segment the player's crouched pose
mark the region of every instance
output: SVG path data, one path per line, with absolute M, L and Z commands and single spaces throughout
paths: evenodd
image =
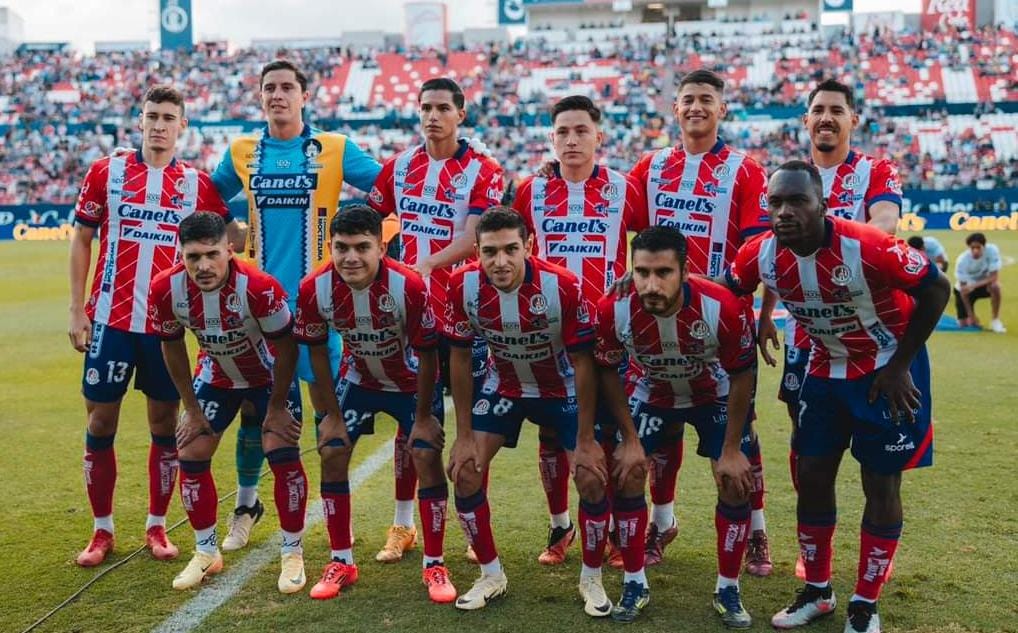
M 310 590 L 312 599 L 329 599 L 338 596 L 342 588 L 356 583 L 359 573 L 353 557 L 350 517 L 349 461 L 359 436 L 374 433 L 374 415 L 385 412 L 395 418 L 408 439 L 419 480 L 419 509 L 424 525 L 423 581 L 433 602 L 448 603 L 457 598 L 442 556 L 448 491 L 443 472 L 441 451 L 444 445 L 442 395 L 436 390 L 438 361 L 436 319 L 424 281 L 417 272 L 383 255 L 380 214 L 363 205 L 354 205 L 337 215 L 330 224 L 331 261 L 301 281 L 295 332 L 297 339 L 310 345 L 310 358 L 316 382 L 327 387 L 326 415 L 320 424 L 321 494 L 331 549 L 331 562 L 326 565 L 320 581 Z M 326 344 L 329 327 L 339 332 L 345 343 L 339 386 L 334 386 Z
M 306 584 L 301 543 L 307 497 L 307 482 L 297 446 L 301 428 L 286 407 L 297 350 L 290 333 L 292 318 L 283 289 L 274 278 L 233 257 L 222 218 L 212 213 L 197 213 L 182 220 L 178 231 L 183 261 L 155 278 L 150 289 L 150 326 L 162 340 L 162 353 L 171 378 L 181 396 L 184 408 L 176 429 L 181 471 L 181 497 L 196 537 L 196 552 L 187 566 L 173 581 L 174 589 L 188 589 L 199 585 L 206 576 L 221 571 L 223 564 L 216 537 L 217 491 L 209 466 L 222 435 L 237 413 L 243 400 L 252 403 L 263 422 L 263 447 L 275 479 L 274 495 L 282 529 L 281 572 L 277 586 L 282 593 L 297 592 Z M 185 328 L 194 332 L 201 349 L 193 385 L 184 337 Z

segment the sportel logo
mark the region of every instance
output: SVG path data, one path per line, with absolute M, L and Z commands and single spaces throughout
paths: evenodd
M 911 440 L 908 440 L 908 436 L 902 433 L 898 433 L 899 437 L 897 443 L 893 444 L 886 444 L 883 449 L 887 452 L 899 452 L 913 450 L 915 449 L 915 442 Z

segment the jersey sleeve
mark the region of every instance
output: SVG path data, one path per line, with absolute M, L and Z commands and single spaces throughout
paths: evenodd
M 243 184 L 234 167 L 232 153 L 232 143 L 227 149 L 211 177 L 213 184 L 223 200 L 227 202 L 235 197 L 243 188 Z
M 148 301 L 148 330 L 163 340 L 178 340 L 184 336 L 185 329 L 173 312 L 171 287 L 170 280 L 172 269 L 156 276 L 150 285 Z
M 721 303 L 718 334 L 719 344 L 719 358 L 722 366 L 730 375 L 750 368 L 756 364 L 756 346 L 753 333 L 752 316 L 749 306 L 730 293 L 726 293 Z
M 198 173 L 198 184 L 197 211 L 211 212 L 221 216 L 227 224 L 234 220 L 228 206 L 208 175 L 200 171 Z
M 734 260 L 725 273 L 725 282 L 728 288 L 737 295 L 746 295 L 754 293 L 761 281 L 758 260 L 760 245 L 760 240 L 756 239 L 744 244 L 737 252 Z
M 314 345 L 327 343 L 329 326 L 318 308 L 316 285 L 317 275 L 310 275 L 302 280 L 299 287 L 296 313 L 293 329 L 294 338 L 303 344 Z
M 394 168 L 396 155 L 387 160 L 382 166 L 379 173 L 372 186 L 368 198 L 368 204 L 374 209 L 380 213 L 383 217 L 395 212 L 394 181 Z
M 562 279 L 560 294 L 560 300 L 562 304 L 562 333 L 563 343 L 568 352 L 574 352 L 590 349 L 594 343 L 594 322 L 592 316 L 592 308 L 588 300 L 583 297 L 579 281 L 574 277 Z
M 737 190 L 737 214 L 739 225 L 739 232 L 744 240 L 769 229 L 770 221 L 768 210 L 766 182 L 766 172 L 760 164 L 747 157 L 740 168 L 740 173 L 736 184 Z
M 265 337 L 270 339 L 282 337 L 290 331 L 293 325 L 293 316 L 288 306 L 286 292 L 275 278 L 265 273 L 252 276 L 252 281 L 257 279 L 257 283 L 251 285 L 248 290 L 249 302 L 253 317 L 257 320 Z
M 438 343 L 438 325 L 431 297 L 423 280 L 418 277 L 409 277 L 405 292 L 407 309 L 406 322 L 408 340 L 411 347 L 420 351 L 435 349 Z
M 344 147 L 343 160 L 343 181 L 363 191 L 370 191 L 380 173 L 381 167 L 377 161 L 364 151 L 347 136 Z
M 646 196 L 650 165 L 653 158 L 653 153 L 645 153 L 634 166 L 628 174 L 629 180 L 631 180 L 641 192 L 644 202 L 643 208 L 639 213 L 635 213 L 632 219 L 632 224 L 627 224 L 628 230 L 636 232 L 642 231 L 650 226 L 650 202 Z
M 923 252 L 909 246 L 905 241 L 887 235 L 885 239 L 866 240 L 862 255 L 864 270 L 871 272 L 870 283 L 874 285 L 896 288 L 907 291 L 918 288 L 939 276 L 939 270 Z M 869 266 L 865 266 L 869 262 L 873 263 Z
M 475 332 L 463 305 L 463 274 L 454 272 L 450 280 L 447 295 L 447 300 L 442 321 L 442 333 L 451 345 L 462 347 L 470 347 L 475 337 Z
M 626 175 L 626 194 L 623 221 L 627 231 L 639 231 L 646 227 L 649 215 L 645 187 L 631 175 Z
M 523 218 L 528 234 L 532 236 L 535 235 L 535 230 L 534 219 L 532 209 L 532 189 L 533 177 L 527 177 L 520 185 L 512 203 L 511 208 L 515 211 Z M 531 254 L 538 256 L 542 256 L 539 241 L 535 237 L 533 244 Z
M 94 228 L 98 228 L 108 215 L 108 198 L 107 191 L 108 169 L 108 159 L 103 159 L 92 163 L 84 179 L 74 210 L 75 223 Z
M 469 203 L 469 214 L 480 215 L 489 208 L 500 204 L 505 188 L 503 170 L 493 159 L 487 158 L 482 162 L 482 167 L 471 191 Z
M 597 364 L 602 367 L 615 368 L 621 366 L 624 356 L 624 347 L 617 337 L 615 330 L 615 314 L 614 307 L 617 300 L 612 296 L 603 296 L 597 304 L 595 319 L 596 341 L 594 357 Z
M 868 210 L 872 205 L 882 201 L 892 202 L 899 207 L 899 215 L 902 202 L 902 187 L 897 169 L 891 162 L 885 159 L 874 161 L 870 178 L 870 184 L 865 195 L 865 205 Z

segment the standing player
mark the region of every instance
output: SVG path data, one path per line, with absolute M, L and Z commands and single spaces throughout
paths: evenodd
M 719 138 L 719 124 L 728 114 L 724 98 L 724 80 L 711 71 L 698 70 L 683 76 L 673 109 L 681 130 L 681 146 L 663 149 L 644 155 L 630 174 L 645 187 L 649 214 L 634 229 L 661 224 L 677 228 L 688 240 L 688 272 L 719 281 L 740 245 L 751 236 L 766 230 L 766 174 L 760 165 Z M 652 457 L 651 480 L 652 520 L 647 539 L 647 565 L 659 563 L 665 546 L 677 536 L 677 528 L 673 508 L 677 474 L 682 460 L 683 443 L 662 444 Z M 762 459 L 758 437 L 751 427 L 752 438 L 749 455 L 755 479 L 752 497 L 752 533 L 747 550 L 746 570 L 753 575 L 767 576 L 772 570 L 764 513 L 764 485 Z
M 901 201 L 901 186 L 897 171 L 889 160 L 872 158 L 851 149 L 851 135 L 860 120 L 855 110 L 853 93 L 849 87 L 830 78 L 822 82 L 810 93 L 803 121 L 811 137 L 811 160 L 819 169 L 823 182 L 828 214 L 850 220 L 870 224 L 893 236 L 899 220 Z M 790 317 L 785 324 L 785 358 L 779 397 L 786 405 L 794 430 L 798 407 L 798 392 L 805 377 L 809 358 L 810 340 L 803 328 Z M 777 334 L 771 317 L 774 295 L 768 295 L 761 312 L 759 330 L 762 355 L 769 365 L 776 366 L 776 361 L 765 346 L 768 339 L 777 349 Z M 797 486 L 795 475 L 795 451 L 790 450 L 789 460 L 793 484 Z M 801 558 L 796 565 L 797 575 L 804 577 Z
M 673 227 L 658 226 L 645 229 L 633 241 L 633 288 L 627 295 L 608 295 L 598 303 L 596 360 L 602 368 L 602 381 L 617 418 L 634 421 L 644 449 L 651 453 L 662 442 L 674 443 L 687 423 L 696 429 L 699 437 L 698 454 L 710 458 L 718 492 L 715 520 L 717 539 L 718 574 L 713 606 L 727 627 L 748 628 L 752 619 L 741 603 L 739 577 L 750 528 L 749 496 L 755 483 L 746 454 L 750 443 L 749 422 L 756 356 L 751 317 L 744 303 L 724 287 L 698 276 L 689 276 L 686 267 L 686 238 Z M 614 371 L 627 353 L 631 361 L 626 392 Z
M 457 596 L 442 558 L 448 489 L 443 473 L 441 452 L 444 445 L 442 393 L 437 387 L 437 333 L 435 317 L 424 282 L 416 272 L 383 255 L 381 216 L 367 206 L 357 205 L 346 209 L 330 223 L 331 260 L 301 282 L 296 330 L 297 338 L 311 346 L 311 362 L 319 384 L 330 387 L 326 418 L 322 421 L 319 447 L 322 463 L 321 491 L 332 553 L 320 581 L 311 589 L 311 598 L 330 599 L 357 581 L 359 573 L 353 558 L 350 518 L 349 459 L 360 435 L 374 433 L 374 415 L 384 412 L 396 419 L 407 439 L 420 476 L 419 504 L 424 527 L 423 580 L 434 602 L 449 603 Z M 339 330 L 346 344 L 339 385 L 335 392 L 325 344 L 329 328 Z
M 480 214 L 486 209 L 500 202 L 504 186 L 501 167 L 491 158 L 479 153 L 464 139 L 458 138 L 458 128 L 466 116 L 464 94 L 457 83 L 447 78 L 432 78 L 422 84 L 418 95 L 420 126 L 426 143 L 408 149 L 388 159 L 369 195 L 369 205 L 384 215 L 396 214 L 399 218 L 403 263 L 417 271 L 425 280 L 436 305 L 444 305 L 452 267 L 474 255 L 475 230 Z M 395 444 L 396 506 L 393 524 L 388 531 L 386 544 L 375 556 L 379 562 L 401 561 L 404 551 L 417 543 L 413 516 L 413 500 L 417 477 L 404 435 L 398 430 Z M 479 383 L 484 374 L 488 351 L 479 338 L 474 353 L 473 374 Z M 441 342 L 440 347 L 443 383 L 448 384 L 448 346 Z
M 212 177 L 223 198 L 228 200 L 244 190 L 249 208 L 248 254 L 260 268 L 275 277 L 286 291 L 294 314 L 300 280 L 328 258 L 328 225 L 337 210 L 343 181 L 368 192 L 379 172 L 380 165 L 343 135 L 321 131 L 303 122 L 303 109 L 309 97 L 307 77 L 295 64 L 281 59 L 266 64 L 260 72 L 259 96 L 267 121 L 266 127 L 253 134 L 235 137 Z M 241 427 L 238 433 L 238 492 L 235 511 L 222 547 L 226 552 L 246 546 L 252 527 L 264 511 L 257 495 L 258 475 L 262 466 L 260 418 L 246 406 L 241 412 Z M 317 423 L 322 417 L 329 394 L 316 388 L 306 349 L 300 350 L 296 377 L 308 383 Z M 331 333 L 329 347 L 334 369 L 338 369 L 340 342 L 337 335 Z M 300 401 L 299 389 L 293 397 Z
M 881 631 L 876 604 L 894 558 L 902 528 L 901 471 L 932 464 L 932 430 L 929 364 L 924 344 L 934 328 L 950 294 L 949 282 L 924 255 L 878 229 L 827 215 L 821 175 L 815 167 L 802 161 L 789 161 L 771 177 L 768 192 L 772 231 L 741 248 L 728 278 L 733 288 L 750 293 L 762 282 L 775 291 L 812 340 L 811 362 L 800 392 L 795 443 L 799 489 L 797 510 L 800 551 L 805 563 L 806 584 L 792 603 L 772 618 L 773 626 L 785 629 L 803 625 L 834 610 L 836 602 L 831 586 L 832 544 L 836 521 L 835 480 L 844 451 L 849 445 L 860 466 L 865 503 L 861 531 L 857 583 L 848 610 L 845 633 Z
M 515 447 L 525 417 L 539 425 L 553 428 L 558 439 L 570 454 L 576 445 L 578 415 L 583 429 L 592 429 L 596 376 L 592 357 L 593 331 L 588 303 L 583 298 L 576 276 L 564 269 L 529 255 L 533 245 L 522 217 L 506 207 L 495 207 L 485 212 L 476 225 L 478 261 L 455 270 L 450 278 L 443 331 L 451 345 L 450 374 L 457 425 L 457 436 L 450 455 L 448 470 L 455 487 L 456 507 L 461 524 L 481 566 L 481 575 L 470 590 L 457 599 L 456 606 L 467 611 L 483 608 L 492 599 L 505 593 L 508 584 L 495 547 L 486 490 L 482 484 L 483 472 L 502 446 Z M 471 348 L 479 336 L 490 346 L 492 360 L 481 393 L 472 395 Z M 603 601 L 596 605 L 605 614 L 610 606 Z
M 146 544 L 158 560 L 174 559 L 179 551 L 165 536 L 165 516 L 175 484 L 178 464 L 174 432 L 179 399 L 163 363 L 158 340 L 147 329 L 147 295 L 149 282 L 157 273 L 172 266 L 176 256 L 178 223 L 197 210 L 215 211 L 235 227 L 224 204 L 206 175 L 173 158 L 177 139 L 186 126 L 183 95 L 169 86 L 156 86 L 145 94 L 139 124 L 142 135 L 142 149 L 127 155 L 105 157 L 92 164 L 86 176 L 75 211 L 75 229 L 71 244 L 69 273 L 71 294 L 69 336 L 73 348 L 85 354 L 82 387 L 88 417 L 84 463 L 85 483 L 94 519 L 94 533 L 90 544 L 77 556 L 77 564 L 89 567 L 101 564 L 114 546 L 113 497 L 117 473 L 114 445 L 122 399 L 136 370 L 135 388 L 146 394 L 151 443 L 148 462 L 150 510 L 146 525 Z M 84 294 L 96 229 L 100 237 L 100 251 L 87 304 Z
M 596 164 L 596 154 L 604 137 L 600 129 L 601 112 L 587 96 L 568 96 L 553 105 L 551 143 L 558 159 L 551 177 L 532 176 L 521 183 L 512 206 L 525 220 L 529 234 L 534 236 L 535 255 L 569 270 L 579 278 L 584 297 L 592 306 L 596 305 L 608 287 L 626 272 L 627 228 L 636 216 L 646 214 L 642 189 L 624 175 Z M 551 516 L 548 545 L 537 560 L 544 564 L 561 564 L 576 533 L 568 514 L 569 464 L 565 449 L 549 428 L 541 427 L 539 465 Z M 598 407 L 601 426 L 614 427 Z
M 264 422 L 263 446 L 274 477 L 274 494 L 282 528 L 281 571 L 277 585 L 280 592 L 290 594 L 300 590 L 306 582 L 301 544 L 307 498 L 307 479 L 299 454 L 300 423 L 286 409 L 298 349 L 290 333 L 292 318 L 283 289 L 273 277 L 233 257 L 222 218 L 205 212 L 188 216 L 180 225 L 182 262 L 153 279 L 149 297 L 151 329 L 162 339 L 162 352 L 169 373 L 183 401 L 183 412 L 176 433 L 180 453 L 181 497 L 197 540 L 193 559 L 173 581 L 174 589 L 196 588 L 207 575 L 220 572 L 224 562 L 217 546 L 216 524 L 218 497 L 210 466 L 221 436 L 244 401 L 251 403 Z M 193 381 L 183 332 L 189 328 L 199 341 L 200 355 Z

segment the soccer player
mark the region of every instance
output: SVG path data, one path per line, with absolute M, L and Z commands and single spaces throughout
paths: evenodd
M 976 299 L 989 297 L 991 300 L 991 330 L 997 333 L 1006 333 L 1006 329 L 999 317 L 1002 294 L 999 282 L 999 272 L 1001 268 L 1001 260 L 998 247 L 993 244 L 988 244 L 984 233 L 973 233 L 966 238 L 967 249 L 958 256 L 955 267 L 957 284 L 954 290 L 955 301 L 959 324 L 963 326 L 980 326 L 973 308 Z
M 827 213 L 837 217 L 871 225 L 893 236 L 899 220 L 901 203 L 901 185 L 897 170 L 890 161 L 867 156 L 851 148 L 851 136 L 859 121 L 852 89 L 836 80 L 829 79 L 819 83 L 809 95 L 806 112 L 801 119 L 811 138 L 810 158 L 821 173 L 827 204 Z M 778 398 L 785 403 L 794 428 L 798 413 L 798 392 L 806 375 L 810 346 L 809 337 L 793 318 L 785 321 L 785 357 Z M 771 317 L 775 296 L 769 293 L 761 310 L 759 329 L 761 349 L 765 362 L 772 366 L 777 364 L 766 344 L 769 340 L 777 350 L 777 333 Z M 793 484 L 797 485 L 795 478 L 795 451 L 790 449 L 789 461 Z M 803 573 L 802 560 L 796 563 L 796 573 L 801 578 Z
M 196 211 L 212 211 L 223 216 L 232 230 L 235 226 L 224 203 L 206 175 L 173 158 L 178 137 L 187 125 L 182 94 L 168 86 L 155 86 L 144 95 L 139 123 L 142 134 L 142 149 L 126 155 L 103 157 L 92 164 L 85 178 L 75 210 L 75 226 L 70 249 L 70 309 L 69 340 L 76 351 L 84 353 L 82 392 L 88 417 L 84 461 L 85 484 L 94 519 L 94 533 L 89 545 L 77 556 L 78 565 L 89 567 L 101 564 L 114 546 L 113 499 L 117 470 L 114 446 L 122 399 L 135 372 L 135 388 L 145 393 L 151 441 L 148 460 L 149 510 L 146 525 L 146 544 L 158 560 L 175 559 L 179 551 L 165 536 L 165 517 L 176 481 L 178 458 L 174 434 L 179 396 L 166 372 L 156 339 L 147 328 L 147 286 L 159 272 L 172 266 L 177 254 L 177 232 L 180 221 Z M 93 239 L 98 229 L 100 250 L 89 297 L 85 301 L 85 284 L 90 266 Z
M 307 498 L 307 479 L 299 454 L 300 424 L 286 408 L 298 348 L 290 333 L 293 320 L 283 288 L 269 275 L 233 257 L 223 220 L 212 213 L 196 213 L 180 222 L 181 262 L 151 281 L 149 325 L 160 339 L 167 370 L 183 400 L 183 413 L 176 430 L 181 472 L 181 497 L 196 538 L 196 550 L 192 559 L 173 581 L 173 588 L 182 590 L 198 586 L 207 575 L 218 573 L 224 567 L 216 536 L 218 497 L 210 465 L 221 436 L 246 400 L 263 419 L 263 447 L 274 476 L 274 495 L 282 529 L 281 572 L 276 586 L 285 595 L 299 591 L 306 582 L 301 544 Z M 198 340 L 200 356 L 193 380 L 184 335 L 189 328 Z
M 424 279 L 437 305 L 444 305 L 452 267 L 473 256 L 477 218 L 486 209 L 500 202 L 504 187 L 502 170 L 495 160 L 474 149 L 468 141 L 457 136 L 466 115 L 464 94 L 456 82 L 447 78 L 432 78 L 422 83 L 418 96 L 420 132 L 426 141 L 387 159 L 369 196 L 369 204 L 385 216 L 397 215 L 399 220 L 403 263 L 417 271 Z M 395 443 L 396 505 L 393 523 L 388 532 L 385 546 L 376 554 L 376 561 L 396 562 L 402 559 L 404 551 L 416 544 L 417 533 L 413 518 L 413 500 L 417 477 L 404 434 L 398 430 Z M 478 385 L 483 378 L 488 353 L 481 338 L 474 350 L 473 374 Z M 440 340 L 441 375 L 444 384 L 448 384 L 448 346 Z
M 897 549 L 902 527 L 901 471 L 932 464 L 932 430 L 929 364 L 924 344 L 934 328 L 951 292 L 948 281 L 923 254 L 875 227 L 829 216 L 820 170 L 804 161 L 789 161 L 770 177 L 768 196 L 772 230 L 741 248 L 727 278 L 736 291 L 751 292 L 762 282 L 778 294 L 793 317 L 804 327 L 813 344 L 808 372 L 800 390 L 795 445 L 799 486 L 797 511 L 800 551 L 805 562 L 806 584 L 792 603 L 771 618 L 775 628 L 798 627 L 833 611 L 837 602 L 831 587 L 832 545 L 836 521 L 835 480 L 844 451 L 848 446 L 861 466 L 862 487 L 866 500 L 862 521 L 857 582 L 849 606 L 845 633 L 881 631 L 876 603 Z
M 508 582 L 496 552 L 483 473 L 501 447 L 515 448 L 524 418 L 554 430 L 557 440 L 571 453 L 576 445 L 578 417 L 585 418 L 581 428 L 592 429 L 596 376 L 592 357 L 593 331 L 589 304 L 582 296 L 578 279 L 571 272 L 530 255 L 533 244 L 522 217 L 506 207 L 495 207 L 482 214 L 476 227 L 478 261 L 454 270 L 449 283 L 443 330 L 451 345 L 450 375 L 458 432 L 449 457 L 448 473 L 455 486 L 455 503 L 460 522 L 481 566 L 481 575 L 470 590 L 457 598 L 456 607 L 466 610 L 482 609 L 490 600 L 505 593 Z M 485 338 L 493 358 L 480 394 L 472 394 L 471 349 L 476 337 Z
M 742 243 L 767 228 L 766 197 L 766 175 L 759 163 L 720 140 L 718 128 L 728 113 L 724 97 L 724 80 L 713 72 L 698 69 L 682 77 L 673 110 L 681 130 L 681 145 L 645 154 L 629 174 L 641 183 L 646 192 L 648 215 L 631 228 L 636 230 L 655 225 L 674 226 L 687 238 L 687 272 L 719 281 Z M 652 519 L 647 538 L 647 565 L 660 563 L 664 548 L 677 536 L 677 525 L 673 509 L 677 474 L 682 462 L 683 444 L 680 440 L 659 445 L 652 457 L 651 477 Z M 772 570 L 764 511 L 764 482 L 759 440 L 753 428 L 749 456 L 756 480 L 751 498 L 751 536 L 746 552 L 746 571 L 753 575 L 768 576 Z
M 598 303 L 596 360 L 602 369 L 602 383 L 617 417 L 637 427 L 640 441 L 649 454 L 661 442 L 674 442 L 688 422 L 699 435 L 698 454 L 710 458 L 718 491 L 715 519 L 717 538 L 718 575 L 713 605 L 727 627 L 748 628 L 752 619 L 742 605 L 738 581 L 749 534 L 751 509 L 748 499 L 755 483 L 747 454 L 750 442 L 749 424 L 756 358 L 755 342 L 748 307 L 727 288 L 698 276 L 689 276 L 686 267 L 686 238 L 674 227 L 656 226 L 643 230 L 633 241 L 633 287 L 627 294 L 606 296 Z M 627 353 L 632 363 L 626 379 L 626 391 L 615 370 Z
M 597 164 L 597 151 L 604 137 L 600 128 L 601 112 L 586 96 L 568 96 L 553 105 L 551 142 L 557 158 L 553 177 L 531 176 L 521 183 L 512 206 L 525 220 L 529 234 L 534 235 L 535 255 L 571 271 L 579 278 L 584 297 L 593 307 L 604 294 L 608 287 L 626 272 L 627 230 L 635 215 L 646 213 L 642 188 L 622 174 Z M 569 464 L 564 447 L 545 426 L 540 429 L 539 467 L 551 515 L 548 544 L 537 560 L 544 564 L 561 564 L 576 534 L 568 513 Z M 614 424 L 599 407 L 597 421 L 604 432 L 614 434 Z
M 381 216 L 367 206 L 355 204 L 333 219 L 330 225 L 331 260 L 301 282 L 296 337 L 311 346 L 310 358 L 319 384 L 331 387 L 325 417 L 320 426 L 321 488 L 332 559 L 326 566 L 321 579 L 311 590 L 312 599 L 331 599 L 358 580 L 359 572 L 353 558 L 350 517 L 349 461 L 359 436 L 374 433 L 374 415 L 384 412 L 396 419 L 406 437 L 419 473 L 420 488 L 418 495 L 424 530 L 423 580 L 433 602 L 448 603 L 457 597 L 442 556 L 448 491 L 443 471 L 441 451 L 444 445 L 442 393 L 437 387 L 437 329 L 435 316 L 423 279 L 413 270 L 383 255 Z M 339 330 L 346 344 L 339 385 L 334 390 L 326 343 L 329 328 Z
M 309 98 L 307 76 L 288 60 L 275 60 L 265 65 L 260 72 L 259 97 L 268 124 L 256 133 L 235 137 L 211 178 L 226 201 L 243 191 L 248 201 L 250 227 L 246 250 L 257 266 L 277 279 L 288 294 L 291 312 L 295 312 L 300 280 L 328 258 L 328 226 L 337 209 L 343 182 L 368 192 L 380 170 L 380 165 L 342 134 L 321 131 L 304 122 L 303 109 Z M 246 546 L 251 529 L 261 516 L 264 509 L 257 495 L 258 476 L 262 466 L 260 418 L 248 407 L 243 407 L 237 441 L 239 486 L 234 513 L 222 549 L 229 552 Z M 301 347 L 296 376 L 308 384 L 317 423 L 322 417 L 329 394 L 316 387 L 306 350 Z M 334 369 L 338 369 L 340 342 L 338 336 L 331 333 L 329 347 Z M 299 391 L 295 388 L 291 399 L 300 402 Z

